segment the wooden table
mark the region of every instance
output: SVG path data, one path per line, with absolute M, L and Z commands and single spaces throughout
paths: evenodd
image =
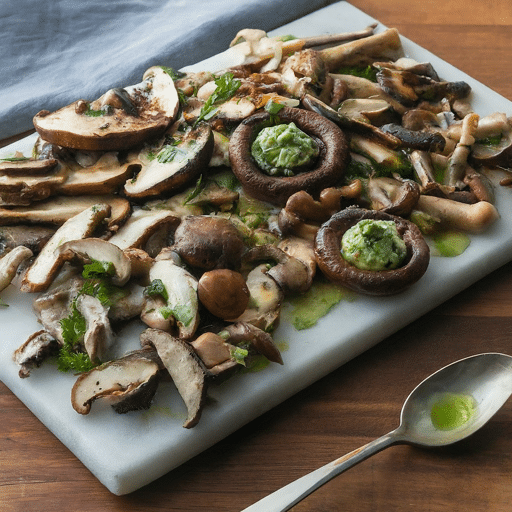
M 512 262 L 344 366 L 182 466 L 137 492 L 122 497 L 112 496 L 6 387 L 0 384 L 0 511 L 21 511 L 85 512 L 180 511 L 236 512 L 291 481 L 339 456 L 397 427 L 402 402 L 417 383 L 437 369 L 453 361 L 479 352 L 494 351 L 512 354 Z M 405 446 L 389 448 L 327 484 L 292 510 L 298 511 L 331 512 L 382 512 L 509 511 L 512 503 L 512 400 L 478 434 L 452 447 L 427 451 Z M 444 59 L 512 100 L 512 8 L 509 0 L 442 0 L 393 0 L 353 0 L 353 4 Z

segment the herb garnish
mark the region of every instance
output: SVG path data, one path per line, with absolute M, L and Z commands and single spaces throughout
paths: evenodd
M 196 126 L 200 121 L 211 119 L 218 111 L 216 104 L 229 100 L 236 92 L 241 84 L 241 80 L 235 79 L 232 73 L 227 72 L 215 79 L 216 88 L 202 107 L 199 115 L 195 123 Z
M 160 279 L 154 279 L 150 284 L 150 285 L 146 287 L 144 291 L 144 295 L 151 297 L 156 295 L 160 295 L 167 303 L 168 299 L 168 293 L 164 284 Z

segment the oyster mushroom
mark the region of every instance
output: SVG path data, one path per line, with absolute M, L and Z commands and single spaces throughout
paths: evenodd
M 371 209 L 376 210 L 383 211 L 392 215 L 396 215 L 405 217 L 409 216 L 418 201 L 420 194 L 420 190 L 419 186 L 415 181 L 409 180 L 399 180 L 392 178 L 382 177 L 368 179 L 367 193 L 371 203 Z
M 428 215 L 438 222 L 441 226 L 473 233 L 478 233 L 483 231 L 492 224 L 499 218 L 499 213 L 495 206 L 486 201 L 481 201 L 471 204 L 463 203 L 446 198 L 440 197 L 421 195 L 416 205 L 415 209 Z
M 127 282 L 131 275 L 131 261 L 118 246 L 99 238 L 90 237 L 88 238 L 68 241 L 59 246 L 56 250 L 57 256 L 63 261 L 71 261 L 76 258 L 84 264 L 90 264 L 93 260 L 112 264 L 112 274 L 110 277 L 112 283 L 116 286 L 123 286 Z
M 203 170 L 207 167 L 213 153 L 214 141 L 211 129 L 208 125 L 202 124 L 197 128 L 191 131 L 181 140 L 171 144 L 164 145 L 158 152 L 154 158 L 148 160 L 142 153 L 139 157 L 142 163 L 142 168 L 134 178 L 127 180 L 124 186 L 124 194 L 132 199 L 151 198 L 175 191 L 188 183 L 197 179 Z
M 354 208 L 348 208 L 332 216 L 330 220 L 323 224 L 319 230 L 315 242 L 315 252 L 319 269 L 332 281 L 364 294 L 380 296 L 391 295 L 401 292 L 419 280 L 427 270 L 430 258 L 429 249 L 419 229 L 412 223 L 404 219 L 381 212 Z M 405 242 L 407 249 L 407 255 L 405 263 L 396 269 L 377 271 L 359 269 L 347 262 L 343 257 L 340 249 L 342 236 L 351 227 L 364 219 L 387 220 L 395 222 L 399 235 Z
M 212 216 L 200 215 L 185 217 L 175 231 L 173 249 L 186 263 L 192 267 L 204 270 L 212 270 L 218 268 L 225 268 L 235 270 L 240 269 L 241 258 L 244 247 L 243 239 L 234 225 L 227 218 Z
M 300 190 L 305 190 L 311 193 L 317 193 L 322 189 L 336 184 L 342 177 L 349 158 L 348 145 L 344 133 L 333 123 L 319 114 L 296 108 L 284 107 L 278 114 L 280 123 L 293 123 L 308 135 L 319 140 L 320 148 L 320 154 L 313 169 L 288 177 L 271 176 L 262 171 L 256 164 L 251 155 L 251 144 L 258 132 L 271 121 L 270 114 L 264 112 L 256 114 L 244 120 L 231 135 L 229 151 L 232 170 L 248 194 L 258 199 L 278 205 L 284 205 L 289 196 Z
M 161 135 L 175 118 L 179 108 L 179 98 L 171 76 L 160 67 L 152 67 L 145 72 L 142 84 L 130 93 L 110 91 L 102 98 L 91 104 L 80 100 L 52 113 L 44 110 L 35 115 L 33 120 L 35 129 L 45 141 L 68 148 L 107 151 L 129 149 L 149 138 Z M 127 103 L 131 103 L 134 109 L 126 108 Z
M 90 236 L 99 223 L 109 216 L 111 210 L 110 206 L 103 204 L 97 204 L 85 210 L 67 221 L 61 226 L 57 230 L 38 255 L 33 263 L 30 267 L 25 275 L 21 285 L 21 290 L 25 292 L 35 292 L 42 291 L 46 289 L 61 266 L 63 262 L 62 256 L 56 249 L 66 241 L 76 240 Z
M 74 384 L 71 393 L 71 403 L 76 412 L 83 415 L 89 414 L 93 402 L 98 399 L 104 399 L 119 413 L 125 413 L 133 410 L 148 409 L 155 394 L 159 383 L 161 370 L 158 357 L 152 349 L 134 351 L 116 360 L 108 362 L 80 375 Z
M 141 346 L 154 346 L 163 364 L 169 373 L 175 385 L 187 408 L 187 418 L 183 426 L 187 428 L 192 428 L 197 424 L 200 418 L 206 397 L 207 384 L 206 379 L 208 372 L 194 351 L 190 344 L 163 331 L 149 328 L 140 334 Z
M 0 258 L 0 292 L 10 284 L 16 273 L 20 265 L 26 260 L 33 256 L 33 252 L 28 248 L 24 246 L 18 246 Z

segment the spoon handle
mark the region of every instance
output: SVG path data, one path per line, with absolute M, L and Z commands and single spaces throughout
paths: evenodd
M 399 442 L 397 435 L 393 431 L 343 456 L 308 474 L 294 481 L 269 495 L 245 509 L 241 512 L 285 512 L 321 486 L 329 481 L 336 476 L 390 446 Z

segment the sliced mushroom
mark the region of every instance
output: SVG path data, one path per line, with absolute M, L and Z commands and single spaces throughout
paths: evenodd
M 88 264 L 94 261 L 107 262 L 112 264 L 112 274 L 110 278 L 113 285 L 122 286 L 127 282 L 131 275 L 131 261 L 118 246 L 99 238 L 90 237 L 85 239 L 73 240 L 61 244 L 56 250 L 57 256 L 63 261 L 71 261 L 76 258 L 83 264 Z
M 281 306 L 284 298 L 284 293 L 282 289 L 272 277 L 267 274 L 268 268 L 266 264 L 261 264 L 248 273 L 246 281 L 250 294 L 250 298 L 248 306 L 242 315 L 235 320 L 249 323 L 267 332 L 276 326 L 280 313 Z
M 283 361 L 279 350 L 275 344 L 270 334 L 251 324 L 244 322 L 236 322 L 236 323 L 229 325 L 223 330 L 229 334 L 228 340 L 232 345 L 237 345 L 241 343 L 248 343 L 255 351 L 264 356 L 270 361 L 283 365 Z
M 146 329 L 140 336 L 142 346 L 154 346 L 161 360 L 171 377 L 187 408 L 187 418 L 183 426 L 187 428 L 192 428 L 199 422 L 206 396 L 207 384 L 206 379 L 207 371 L 193 349 L 190 344 L 163 331 L 152 329 Z
M 89 166 L 84 167 L 72 162 L 64 162 L 68 172 L 66 180 L 59 185 L 56 189 L 56 193 L 71 196 L 78 195 L 111 194 L 119 190 L 128 178 L 133 175 L 134 171 L 139 168 L 138 162 L 132 159 L 125 162 L 120 162 L 117 153 L 113 152 L 109 152 L 102 155 L 99 159 Z
M 83 343 L 86 351 L 91 361 L 96 362 L 103 360 L 108 351 L 112 347 L 114 340 L 114 335 L 111 328 L 108 316 L 108 308 L 103 305 L 98 298 L 89 295 L 81 294 L 76 299 L 75 303 L 77 310 L 81 313 L 85 320 L 86 326 Z
M 392 178 L 382 177 L 370 178 L 367 185 L 367 193 L 371 203 L 371 209 L 376 210 L 383 211 L 392 215 L 396 215 L 405 217 L 409 216 L 414 207 L 415 207 L 420 195 L 420 189 L 417 183 L 411 180 L 399 180 Z
M 446 143 L 446 139 L 440 133 L 421 131 L 417 131 L 409 130 L 397 124 L 387 124 L 379 127 L 384 131 L 393 135 L 401 141 L 403 146 L 408 148 L 436 152 L 441 152 L 444 150 Z
M 129 95 L 129 102 L 133 104 L 134 110 L 126 108 L 126 96 L 123 92 L 124 101 L 120 101 L 120 95 L 112 91 L 107 93 L 108 97 L 103 99 L 115 104 L 109 107 L 93 109 L 88 102 L 80 100 L 52 113 L 44 110 L 35 115 L 33 122 L 35 129 L 45 141 L 68 148 L 107 151 L 129 149 L 147 139 L 162 134 L 176 117 L 179 106 L 179 98 L 171 76 L 161 68 L 154 67 L 147 70 L 144 76 L 144 82 Z M 101 107 L 102 100 L 92 105 Z
M 289 177 L 278 177 L 268 175 L 257 166 L 251 155 L 251 145 L 255 135 L 270 121 L 270 114 L 264 112 L 256 114 L 246 119 L 237 127 L 230 140 L 230 159 L 233 172 L 249 195 L 263 201 L 278 205 L 284 205 L 289 196 L 300 190 L 305 190 L 311 193 L 318 193 L 322 189 L 336 184 L 341 178 L 345 170 L 349 158 L 348 145 L 344 133 L 333 123 L 317 113 L 295 108 L 284 107 L 278 114 L 280 123 L 293 123 L 308 135 L 319 140 L 321 145 L 321 150 L 315 167 L 311 170 Z
M 80 375 L 73 386 L 71 393 L 71 403 L 76 412 L 84 415 L 89 413 L 93 402 L 98 399 L 104 399 L 119 413 L 124 413 L 135 410 L 148 409 L 157 389 L 161 369 L 153 350 L 144 349 L 132 352 L 116 360 L 106 363 Z
M 110 215 L 111 210 L 110 206 L 103 204 L 97 204 L 85 210 L 67 221 L 56 231 L 52 237 L 43 248 L 25 275 L 21 285 L 21 290 L 25 292 L 35 292 L 44 290 L 47 288 L 63 262 L 62 258 L 56 249 L 66 241 L 76 240 L 90 236 L 93 232 L 97 225 Z
M 303 262 L 292 256 L 275 246 L 266 244 L 253 248 L 244 255 L 245 262 L 266 261 L 273 261 L 277 264 L 268 269 L 267 274 L 273 278 L 282 289 L 285 294 L 290 293 L 303 293 L 309 289 L 312 283 L 312 276 L 307 267 Z
M 207 124 L 203 124 L 191 131 L 180 141 L 175 144 L 168 144 L 163 146 L 154 158 L 149 160 L 141 153 L 140 157 L 142 164 L 142 168 L 136 176 L 125 183 L 124 192 L 127 196 L 133 199 L 147 198 L 159 196 L 165 193 L 170 193 L 177 190 L 186 184 L 197 179 L 209 162 L 213 153 L 214 142 L 211 129 Z
M 129 283 L 124 289 L 126 293 L 111 305 L 108 311 L 108 316 L 111 322 L 124 322 L 140 316 L 143 310 L 144 304 L 144 287 L 134 283 Z
M 130 248 L 141 248 L 158 228 L 165 224 L 176 225 L 181 221 L 172 211 L 153 209 L 136 209 L 119 230 L 109 239 L 110 243 L 115 245 L 124 250 Z
M 54 170 L 58 163 L 57 159 L 51 158 L 46 159 L 25 159 L 0 161 L 0 175 L 17 176 L 25 176 L 29 175 L 38 176 L 45 175 Z
M 28 248 L 24 246 L 18 246 L 0 258 L 0 292 L 9 285 L 16 274 L 19 266 L 25 261 L 33 256 L 33 252 Z
M 5 206 L 29 205 L 33 202 L 43 200 L 55 194 L 58 189 L 67 179 L 67 169 L 63 166 L 58 165 L 54 171 L 44 175 L 34 175 L 30 174 L 22 175 L 0 175 L 0 201 Z
M 201 360 L 206 367 L 210 371 L 214 368 L 232 359 L 231 350 L 234 348 L 232 344 L 227 343 L 225 339 L 217 334 L 210 332 L 206 332 L 191 342 L 190 343 Z M 237 367 L 236 361 L 233 365 L 229 365 L 231 367 Z M 223 365 L 223 371 L 227 368 L 228 365 Z M 215 371 L 214 374 L 219 373 Z
M 244 249 L 243 239 L 234 225 L 226 218 L 214 216 L 201 215 L 185 217 L 177 228 L 175 233 L 173 249 L 186 263 L 192 267 L 204 270 L 212 270 L 218 268 L 224 268 L 235 270 L 240 268 L 242 253 Z
M 39 253 L 42 248 L 53 235 L 56 230 L 57 229 L 44 226 L 18 225 L 16 226 L 0 226 L 0 255 L 4 255 L 9 251 L 18 246 L 22 245 L 30 249 L 35 254 Z
M 420 231 L 414 224 L 404 219 L 381 212 L 354 208 L 348 208 L 336 214 L 319 229 L 315 242 L 315 250 L 318 266 L 327 278 L 337 283 L 359 292 L 370 295 L 382 296 L 395 294 L 401 292 L 419 280 L 427 270 L 430 258 L 429 248 Z M 346 261 L 341 252 L 341 239 L 346 230 L 363 219 L 390 220 L 395 222 L 399 234 L 407 245 L 407 259 L 401 267 L 391 270 L 374 271 L 358 269 Z
M 84 196 L 76 196 L 72 197 L 56 196 L 46 200 L 35 203 L 27 207 L 23 206 L 7 208 L 0 208 L 0 224 L 4 225 L 29 223 L 30 224 L 48 224 L 61 225 L 72 217 L 96 204 L 103 202 L 111 206 L 111 214 L 108 220 L 108 225 L 109 229 L 114 229 L 123 223 L 128 216 L 131 210 L 129 202 L 125 199 L 118 196 L 110 195 L 88 195 Z
M 25 378 L 29 377 L 32 369 L 40 367 L 43 362 L 49 357 L 55 354 L 58 350 L 60 346 L 59 342 L 52 336 L 44 330 L 40 330 L 30 336 L 14 353 L 13 358 L 16 364 L 20 366 L 19 373 L 19 378 Z
M 163 284 L 167 293 L 167 297 L 164 297 L 164 306 L 158 310 L 159 315 L 165 318 L 173 317 L 177 325 L 179 332 L 179 338 L 188 339 L 192 338 L 195 333 L 199 323 L 198 299 L 197 294 L 197 279 L 185 269 L 169 259 L 164 259 L 155 262 L 151 268 L 149 276 L 151 281 L 159 279 Z

